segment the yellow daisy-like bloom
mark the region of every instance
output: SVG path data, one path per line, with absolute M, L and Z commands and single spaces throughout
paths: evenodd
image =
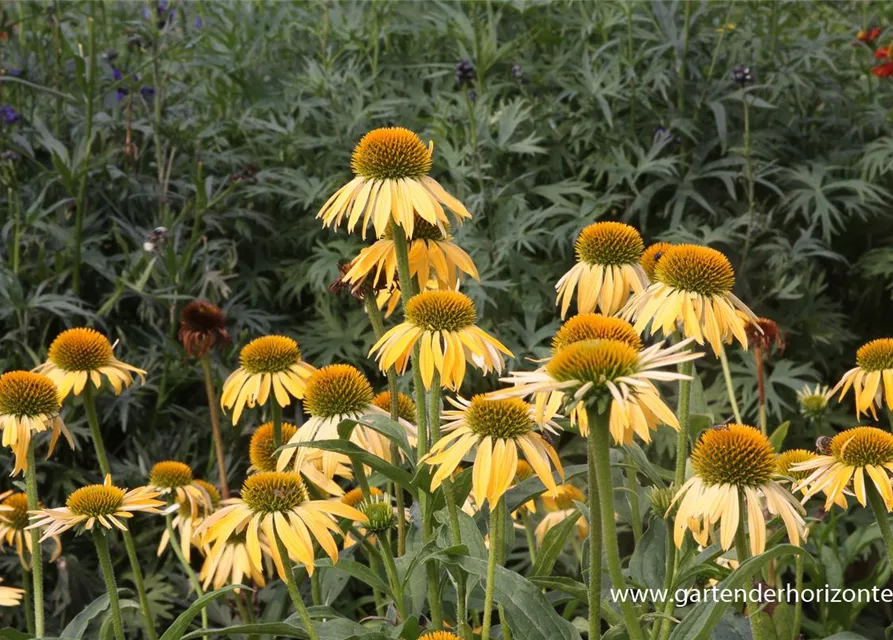
M 251 438 L 249 450 L 249 456 L 252 464 L 249 470 L 253 472 L 276 471 L 278 458 L 273 441 L 273 422 L 267 422 L 256 429 Z M 305 480 L 332 495 L 341 495 L 345 492 L 340 486 L 322 472 L 323 462 L 323 453 L 315 450 L 306 452 L 301 472 Z M 340 456 L 336 461 L 332 473 L 332 477 L 352 478 L 349 459 L 345 456 Z M 282 422 L 282 442 L 288 442 L 294 437 L 298 430 L 296 426 L 290 423 Z
M 867 505 L 866 490 L 866 480 L 872 483 L 882 498 L 888 511 L 893 510 L 893 487 L 890 482 L 893 471 L 893 435 L 873 427 L 857 426 L 837 434 L 831 441 L 827 455 L 819 455 L 812 459 L 792 466 L 792 471 L 809 472 L 808 476 L 797 483 L 794 490 L 804 490 L 807 498 L 821 491 L 826 494 L 825 510 L 829 509 L 832 503 L 838 503 L 852 481 L 852 492 L 863 507 Z
M 679 430 L 678 420 L 662 400 L 652 381 L 671 381 L 687 379 L 685 375 L 667 368 L 702 356 L 684 350 L 691 341 L 686 340 L 665 349 L 659 344 L 640 351 L 626 342 L 610 339 L 595 339 L 573 343 L 557 351 L 543 367 L 533 372 L 515 372 L 502 380 L 516 386 L 498 392 L 498 396 L 534 396 L 537 417 L 553 415 L 563 403 L 579 423 L 581 434 L 588 435 L 589 429 L 586 405 L 599 396 L 611 400 L 609 427 L 615 442 L 622 444 L 632 443 L 634 434 L 650 443 L 650 432 L 663 423 Z
M 862 413 L 869 413 L 877 420 L 875 407 L 881 408 L 885 406 L 889 410 L 893 410 L 893 338 L 882 338 L 866 343 L 858 349 L 856 357 L 856 367 L 847 371 L 831 391 L 830 396 L 841 390 L 838 400 L 842 399 L 848 390 L 852 387 L 855 398 L 857 420 Z
M 573 502 L 586 503 L 586 496 L 576 487 L 569 484 L 560 484 L 555 498 L 545 494 L 542 499 L 546 514 L 535 529 L 535 536 L 538 544 L 542 544 L 547 532 L 572 516 L 577 520 L 575 529 L 579 540 L 583 540 L 589 535 L 589 528 L 581 513 Z
M 665 251 L 675 245 L 665 242 L 655 242 L 647 247 L 640 258 L 640 263 L 650 283 L 654 281 L 654 271 L 657 263 L 662 257 Z
M 445 631 L 429 631 L 420 636 L 420 640 L 461 640 L 459 636 L 451 632 Z
M 432 446 L 430 452 L 421 461 L 436 468 L 431 485 L 432 491 L 437 489 L 445 479 L 449 478 L 466 454 L 475 451 L 472 476 L 472 497 L 480 508 L 487 499 L 492 508 L 510 487 L 516 475 L 519 449 L 547 489 L 554 494 L 558 490 L 552 475 L 553 466 L 563 478 L 563 467 L 553 447 L 536 432 L 535 411 L 529 404 L 517 398 L 495 399 L 480 394 L 469 400 L 461 398 L 450 401 L 457 409 L 444 411 L 443 431 L 448 434 Z
M 815 420 L 822 417 L 826 411 L 831 393 L 829 387 L 818 384 L 811 388 L 807 384 L 797 393 L 797 397 L 801 414 L 808 418 Z
M 681 546 L 686 530 L 690 529 L 697 543 L 705 547 L 714 525 L 719 522 L 720 530 L 719 542 L 724 551 L 731 547 L 741 518 L 740 506 L 742 499 L 746 505 L 749 544 L 752 555 L 762 554 L 765 549 L 767 528 L 763 511 L 764 505 L 770 514 L 780 516 L 786 528 L 789 539 L 796 546 L 806 534 L 803 508 L 792 494 L 773 479 L 776 472 L 776 455 L 769 441 L 759 430 L 747 425 L 733 424 L 705 431 L 691 453 L 691 463 L 695 473 L 678 491 L 671 505 L 679 502 L 674 527 L 674 539 L 677 547 Z
M 208 555 L 205 559 L 199 575 L 203 588 L 207 590 L 210 585 L 216 590 L 226 585 L 244 584 L 244 577 L 248 577 L 259 587 L 265 587 L 265 571 L 252 563 L 249 554 L 245 533 L 233 533 L 227 540 L 218 556 Z M 262 556 L 267 561 L 272 555 L 272 550 L 264 539 L 260 539 L 258 542 Z M 266 573 L 271 573 L 271 566 L 266 566 Z M 236 593 L 240 593 L 240 589 L 235 589 Z
M 638 332 L 626 321 L 619 318 L 592 313 L 586 313 L 571 317 L 558 330 L 552 340 L 552 347 L 553 353 L 573 343 L 596 339 L 621 341 L 637 350 L 641 350 L 643 345 Z
M 170 496 L 174 503 L 188 510 L 191 518 L 200 518 L 202 513 L 210 513 L 213 509 L 212 497 L 203 485 L 195 481 L 191 468 L 186 464 L 176 461 L 163 461 L 155 464 L 150 471 L 148 486 L 162 496 Z
M 262 555 L 268 553 L 272 558 L 281 579 L 285 580 L 284 565 L 276 544 L 277 536 L 287 550 L 291 561 L 303 563 L 310 575 L 315 569 L 313 541 L 317 541 L 334 563 L 338 560 L 338 547 L 330 532 L 341 533 L 333 515 L 365 523 L 364 514 L 338 500 L 309 500 L 307 490 L 299 474 L 288 472 L 260 472 L 245 479 L 240 498 L 231 499 L 231 503 L 204 520 L 198 529 L 203 545 L 212 545 L 207 555 L 206 576 L 216 574 L 232 535 L 244 533 L 249 562 L 255 571 L 262 572 Z M 261 535 L 266 545 L 266 551 L 261 541 Z
M 734 337 L 746 349 L 748 345 L 745 328 L 749 322 L 757 322 L 757 316 L 731 292 L 735 283 L 734 271 L 728 259 L 720 252 L 707 247 L 695 245 L 676 245 L 664 250 L 654 269 L 654 283 L 631 299 L 621 311 L 621 316 L 634 321 L 636 330 L 641 333 L 651 323 L 651 336 L 659 330 L 667 337 L 679 327 L 684 335 L 693 339 L 699 344 L 709 343 L 718 356 L 723 343 L 730 343 Z
M 219 506 L 221 497 L 219 492 L 215 486 L 201 479 L 194 479 L 193 484 L 204 492 L 210 501 L 210 508 L 204 503 L 199 503 L 197 513 L 193 517 L 192 506 L 188 500 L 184 500 L 179 497 L 175 499 L 177 510 L 172 520 L 172 527 L 177 531 L 181 550 L 187 561 L 191 560 L 191 548 L 199 545 L 199 540 L 194 534 L 195 529 L 201 522 L 205 518 Z M 157 556 L 161 557 L 169 542 L 169 531 L 165 528 L 162 533 L 161 539 L 157 551 Z
M 149 487 L 141 487 L 129 491 L 112 484 L 111 475 L 106 475 L 104 484 L 90 485 L 76 490 L 68 497 L 65 507 L 38 510 L 31 513 L 31 525 L 27 528 L 45 528 L 42 541 L 76 527 L 81 531 L 91 531 L 97 523 L 102 527 L 110 530 L 115 527 L 121 530 L 127 530 L 126 521 L 137 512 L 157 514 L 163 513 L 157 508 L 165 506 L 163 502 L 155 498 L 160 494 Z
M 414 423 L 416 419 L 416 405 L 413 399 L 408 395 L 398 391 L 397 404 L 397 413 L 398 417 L 410 423 Z M 391 410 L 391 395 L 389 391 L 385 391 L 376 395 L 372 400 L 372 404 L 390 414 Z
M 88 328 L 72 328 L 59 334 L 50 345 L 47 361 L 34 369 L 35 372 L 46 375 L 57 385 L 62 400 L 72 392 L 76 396 L 81 394 L 89 379 L 98 390 L 101 386 L 103 376 L 109 381 L 116 395 L 132 384 L 132 373 L 136 373 L 144 383 L 146 371 L 120 361 L 114 357 L 113 348 L 108 339 L 96 330 Z
M 368 222 L 372 222 L 377 237 L 383 236 L 390 221 L 402 227 L 409 239 L 414 237 L 416 214 L 431 225 L 446 228 L 449 222 L 442 205 L 451 210 L 459 221 L 472 216 L 457 199 L 447 193 L 438 182 L 427 175 L 432 165 L 433 143 L 426 147 L 416 134 L 405 128 L 394 127 L 376 129 L 367 133 L 360 141 L 353 152 L 352 165 L 355 177 L 329 198 L 316 217 L 322 219 L 324 227 L 333 226 L 336 230 L 345 218 L 347 230 L 351 233 L 359 222 L 364 238 Z
M 225 410 L 233 408 L 233 426 L 237 423 L 245 407 L 253 408 L 257 405 L 265 405 L 272 391 L 276 402 L 283 408 L 291 403 L 291 397 L 302 399 L 306 380 L 316 369 L 301 359 L 301 353 L 296 340 L 280 335 L 271 335 L 255 339 L 241 349 L 240 356 L 240 366 L 225 381 L 221 398 L 221 407 Z
M 2 445 L 10 447 L 15 454 L 15 464 L 11 475 L 16 475 L 26 470 L 28 453 L 32 435 L 50 429 L 52 433 L 47 456 L 49 458 L 53 451 L 60 435 L 64 434 L 70 446 L 74 449 L 74 442 L 60 415 L 61 401 L 57 386 L 49 377 L 36 373 L 25 371 L 11 371 L 0 376 L 0 429 L 2 429 Z
M 19 606 L 24 595 L 25 591 L 19 588 L 11 587 L 0 585 L 0 606 L 10 607 Z M 2 578 L 0 578 L 0 583 L 2 583 Z
M 646 276 L 639 262 L 645 246 L 639 232 L 630 225 L 617 222 L 599 222 L 584 228 L 576 242 L 576 254 L 578 261 L 556 284 L 557 296 L 556 304 L 561 305 L 561 317 L 565 318 L 576 291 L 578 313 L 589 313 L 599 308 L 605 315 L 612 315 L 622 307 L 632 293 L 638 293 L 644 290 L 648 283 Z
M 451 237 L 439 228 L 420 218 L 415 221 L 415 229 L 408 251 L 410 274 L 422 284 L 433 278 L 439 290 L 455 290 L 460 272 L 479 280 L 479 274 L 470 256 L 458 246 L 451 241 Z M 396 285 L 397 261 L 395 245 L 389 228 L 385 233 L 384 237 L 362 251 L 351 263 L 350 270 L 343 276 L 343 281 L 355 288 L 361 286 L 369 276 L 377 285 L 392 288 Z
M 474 303 L 466 295 L 453 291 L 428 291 L 413 297 L 407 305 L 404 322 L 386 332 L 370 350 L 370 355 L 377 352 L 376 358 L 383 372 L 394 364 L 400 374 L 405 370 L 415 344 L 420 343 L 420 366 L 423 382 L 427 389 L 431 388 L 435 370 L 440 373 L 441 387 L 457 390 L 463 381 L 467 362 L 471 362 L 486 374 L 492 371 L 501 372 L 504 365 L 503 353 L 509 357 L 513 355 L 505 346 L 475 325 L 476 315 Z
M 792 489 L 809 476 L 811 472 L 807 470 L 806 471 L 794 469 L 794 466 L 800 464 L 814 460 L 818 457 L 816 453 L 803 449 L 792 449 L 779 454 L 776 460 L 776 472 L 780 475 L 790 479 Z M 842 492 L 836 496 L 834 501 L 838 506 L 845 509 L 847 505 L 846 499 Z M 803 494 L 807 493 L 805 487 L 802 487 L 798 490 Z
M 0 550 L 4 544 L 14 547 L 22 565 L 26 570 L 30 569 L 30 558 L 32 551 L 32 539 L 25 531 L 29 524 L 29 514 L 26 493 L 8 491 L 1 495 L 0 510 Z M 52 540 L 54 548 L 49 562 L 55 562 L 62 550 L 61 540 L 55 536 Z
M 389 413 L 372 404 L 374 392 L 367 378 L 355 366 L 344 364 L 332 364 L 318 370 L 308 379 L 304 401 L 304 407 L 310 417 L 286 443 L 292 445 L 303 442 L 339 439 L 338 428 L 341 422 L 348 419 L 358 421 L 368 414 L 389 416 Z M 356 424 L 351 432 L 350 441 L 364 450 L 392 463 L 390 441 L 380 433 L 362 424 Z M 280 454 L 277 465 L 279 471 L 289 467 L 295 469 L 302 468 L 309 456 L 320 455 L 319 451 L 306 447 L 287 447 Z M 343 454 L 322 450 L 322 473 L 328 478 L 333 478 L 338 466 L 347 459 Z M 410 439 L 416 438 L 416 428 L 406 421 L 398 420 Z

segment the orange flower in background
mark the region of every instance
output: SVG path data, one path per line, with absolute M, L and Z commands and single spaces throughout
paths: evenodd
M 858 31 L 857 36 L 858 41 L 869 45 L 873 43 L 880 35 L 881 29 L 877 27 L 869 29 L 863 29 Z
M 872 68 L 872 74 L 877 77 L 884 78 L 893 75 L 893 45 L 889 45 L 885 47 L 880 47 L 874 51 L 874 55 L 875 59 L 881 61 L 886 61 L 885 62 Z

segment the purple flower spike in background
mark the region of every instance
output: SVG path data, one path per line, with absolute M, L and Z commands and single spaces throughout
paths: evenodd
M 0 116 L 5 124 L 14 124 L 20 120 L 21 120 L 21 116 L 12 106 L 8 105 L 0 106 Z
M 153 99 L 155 95 L 155 89 L 152 85 L 147 85 L 140 88 L 140 93 L 143 99 L 148 101 Z
M 158 29 L 163 29 L 167 26 L 172 23 L 175 15 L 175 9 L 169 8 L 169 4 L 167 0 L 159 0 L 156 5 L 156 25 Z M 144 7 L 143 12 L 144 19 L 149 20 L 150 18 L 150 13 L 148 9 Z

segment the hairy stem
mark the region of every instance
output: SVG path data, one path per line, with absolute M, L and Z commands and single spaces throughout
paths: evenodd
M 294 577 L 294 572 L 292 563 L 289 557 L 288 552 L 277 533 L 274 537 L 284 570 L 287 588 L 292 601 L 303 623 L 308 636 L 310 640 L 320 640 L 316 631 L 307 609 L 303 601 Z
M 166 523 L 169 539 L 169 544 L 173 550 L 183 568 L 196 595 L 196 598 L 200 598 L 204 593 L 197 576 L 182 551 L 179 539 L 173 525 L 171 513 L 166 513 Z M 208 615 L 206 607 L 201 610 L 203 628 L 208 628 Z
M 498 555 L 498 545 L 496 541 L 499 527 L 499 521 L 503 516 L 504 498 L 500 498 L 496 505 L 490 505 L 488 563 L 485 590 L 485 596 L 481 640 L 489 640 L 492 621 L 492 614 L 494 595 L 495 571 Z
M 742 420 L 738 404 L 735 396 L 733 383 L 724 343 L 720 343 L 720 359 L 727 392 L 736 423 L 742 424 Z
M 106 588 L 109 598 L 109 607 L 116 640 L 125 640 L 119 601 L 117 591 L 117 587 L 106 535 L 102 528 L 96 527 L 93 537 L 99 561 L 101 566 Z
M 230 493 L 227 478 L 224 451 L 217 398 L 213 382 L 210 359 L 210 355 L 206 354 L 200 359 L 204 377 L 206 393 L 209 407 L 212 430 L 218 467 L 219 480 L 223 499 L 230 498 Z M 281 424 L 280 426 L 280 441 L 281 439 Z
M 38 527 L 28 531 L 31 537 L 32 553 L 31 571 L 33 582 L 34 617 L 35 634 L 38 638 L 43 636 L 45 632 L 44 603 L 43 590 L 43 571 L 40 541 L 40 533 Z M 37 486 L 35 454 L 36 440 L 32 438 L 28 447 L 25 473 L 26 487 L 26 497 L 29 511 L 36 511 L 39 507 L 39 502 Z
M 607 413 L 603 415 L 590 411 L 589 420 L 589 432 L 587 438 L 588 492 L 588 504 L 590 508 L 589 547 L 589 579 L 588 596 L 589 618 L 589 638 L 599 638 L 601 634 L 601 594 L 602 572 L 602 530 L 601 513 L 599 507 L 601 500 L 598 473 L 596 466 L 596 430 L 603 428 L 607 429 Z
M 88 381 L 83 390 L 83 403 L 100 469 L 103 476 L 111 475 L 111 471 L 102 437 L 95 406 L 95 392 L 92 382 Z

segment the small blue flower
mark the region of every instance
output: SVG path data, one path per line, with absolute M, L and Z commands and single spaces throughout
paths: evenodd
M 204 27 L 204 23 L 202 18 L 200 16 L 196 18 L 195 22 L 195 26 L 198 30 Z
M 121 80 L 123 76 L 122 72 L 118 69 L 113 67 L 112 70 L 112 74 L 115 81 L 119 81 Z
M 167 0 L 158 0 L 156 7 L 156 25 L 158 29 L 163 29 L 174 20 L 175 9 L 169 9 L 169 4 Z M 150 20 L 150 13 L 148 8 L 143 8 L 143 19 Z
M 0 106 L 0 116 L 5 124 L 14 124 L 20 120 L 21 120 L 21 116 L 12 106 L 8 105 Z
M 154 98 L 155 94 L 155 88 L 150 85 L 146 85 L 140 88 L 140 93 L 144 100 L 148 101 Z
M 19 68 L 10 68 L 6 70 L 8 75 L 16 77 L 19 77 L 23 75 L 23 70 Z
M 116 100 L 119 102 L 123 100 L 129 93 L 129 90 L 125 88 L 118 88 L 116 91 Z

